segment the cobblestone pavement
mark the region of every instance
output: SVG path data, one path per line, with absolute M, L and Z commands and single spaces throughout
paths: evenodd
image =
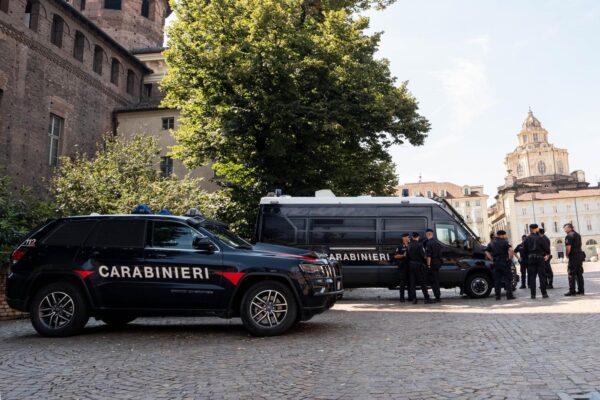
M 255 338 L 248 336 L 238 320 L 191 318 L 139 319 L 124 329 L 111 329 L 99 322 L 90 322 L 83 335 L 65 339 L 48 339 L 37 336 L 27 320 L 0 322 L 0 391 L 2 400 L 60 398 L 125 399 L 226 398 L 265 399 L 288 398 L 359 399 L 382 398 L 407 399 L 550 399 L 591 398 L 584 394 L 600 390 L 600 264 L 586 263 L 586 297 L 563 298 L 567 286 L 564 265 L 555 265 L 555 287 L 549 300 L 531 300 L 525 290 L 519 290 L 516 302 L 462 299 L 454 290 L 443 291 L 444 303 L 432 305 L 401 305 L 396 299 L 396 293 L 387 290 L 367 289 L 349 291 L 333 310 L 297 327 L 287 335 L 273 338 Z

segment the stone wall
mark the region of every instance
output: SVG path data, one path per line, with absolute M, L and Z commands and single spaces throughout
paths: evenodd
M 23 318 L 27 317 L 27 314 L 21 312 L 10 308 L 6 302 L 6 281 L 9 271 L 8 266 L 0 266 L 0 320 Z

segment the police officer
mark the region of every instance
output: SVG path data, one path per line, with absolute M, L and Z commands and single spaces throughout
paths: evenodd
M 439 272 L 442 265 L 442 246 L 439 241 L 434 238 L 433 230 L 427 228 L 426 235 L 426 240 L 424 244 L 426 255 L 426 268 L 427 282 L 431 287 L 435 298 L 435 302 L 441 302 L 441 295 L 439 279 Z
M 514 252 L 511 246 L 507 240 L 507 234 L 504 230 L 500 230 L 496 233 L 496 237 L 491 243 L 486 252 L 486 257 L 494 263 L 494 274 L 495 292 L 496 300 L 500 300 L 502 284 L 504 281 L 507 300 L 515 299 L 512 292 L 512 278 L 511 261 L 514 256 Z
M 583 263 L 585 255 L 582 249 L 582 244 L 581 237 L 574 229 L 572 223 L 568 223 L 563 226 L 567 235 L 565 239 L 566 249 L 566 255 L 568 259 L 568 271 L 569 291 L 564 295 L 567 296 L 584 295 Z M 578 290 L 576 293 L 576 286 L 577 285 Z
M 547 280 L 547 288 L 549 289 L 553 289 L 553 271 L 551 265 L 552 254 L 549 254 L 547 259 L 545 263 L 545 269 Z M 549 238 L 545 235 L 545 229 L 541 228 L 540 227 L 539 233 L 540 231 L 540 236 L 546 241 L 548 248 L 551 248 L 551 242 Z
M 522 241 L 515 249 L 515 254 L 516 254 L 520 264 L 521 280 L 521 284 L 520 289 L 525 289 L 527 284 L 527 258 L 524 254 L 524 242 L 528 235 L 522 235 Z
M 396 248 L 394 258 L 398 266 L 399 280 L 400 302 L 405 302 L 405 291 L 407 291 L 409 282 L 409 273 L 408 256 L 407 254 L 410 241 L 410 235 L 406 233 L 402 235 L 402 244 Z M 409 291 L 408 301 L 412 301 L 412 298 Z
M 417 304 L 416 290 L 416 286 L 420 285 L 425 301 L 425 303 L 431 303 L 425 277 L 425 267 L 426 257 L 425 250 L 422 243 L 420 241 L 420 237 L 419 233 L 415 232 L 412 235 L 412 239 L 408 247 L 409 275 L 410 282 L 409 289 L 409 294 L 413 300 L 413 304 Z
M 530 234 L 526 239 L 524 244 L 527 260 L 529 280 L 529 286 L 531 293 L 531 298 L 536 299 L 536 277 L 539 276 L 540 288 L 543 298 L 547 298 L 549 297 L 546 290 L 547 281 L 545 271 L 545 262 L 550 254 L 550 249 L 546 242 L 539 234 L 539 226 L 536 224 L 530 224 Z

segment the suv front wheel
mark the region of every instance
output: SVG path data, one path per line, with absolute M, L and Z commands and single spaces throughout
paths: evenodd
M 30 316 L 32 324 L 38 333 L 45 336 L 59 337 L 73 335 L 82 329 L 87 323 L 89 316 L 86 302 L 79 288 L 70 283 L 62 282 L 51 284 L 41 288 L 34 296 L 30 305 Z
M 244 295 L 241 304 L 241 318 L 245 327 L 252 335 L 259 336 L 273 336 L 281 334 L 291 328 L 297 320 L 298 310 L 298 306 L 295 298 L 291 290 L 285 285 L 279 282 L 271 281 L 265 281 L 253 285 Z

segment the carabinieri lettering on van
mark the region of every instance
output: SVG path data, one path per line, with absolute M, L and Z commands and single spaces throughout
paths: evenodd
M 340 261 L 390 261 L 390 255 L 383 253 L 331 253 L 328 258 Z
M 114 266 L 110 267 L 103 265 L 98 268 L 99 276 L 106 278 L 133 278 L 156 279 L 195 279 L 204 280 L 209 279 L 208 267 L 188 267 L 166 266 Z

